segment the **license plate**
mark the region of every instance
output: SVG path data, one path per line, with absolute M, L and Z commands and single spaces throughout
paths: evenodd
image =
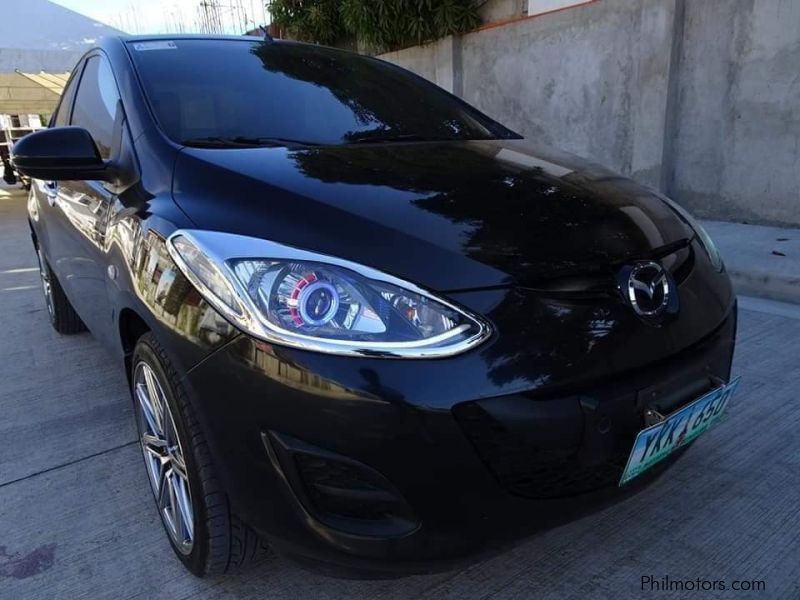
M 668 456 L 677 449 L 689 443 L 706 431 L 721 418 L 740 381 L 739 376 L 727 384 L 713 390 L 672 414 L 662 421 L 642 431 L 638 434 L 619 483 L 622 486 Z

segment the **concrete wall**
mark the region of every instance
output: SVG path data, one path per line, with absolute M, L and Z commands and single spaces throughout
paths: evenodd
M 460 40 L 451 36 L 433 43 L 384 54 L 380 58 L 402 66 L 424 77 L 450 92 L 456 92 L 454 78 L 456 63 L 454 56 L 454 49 L 456 45 L 460 45 Z
M 800 0 L 602 0 L 555 13 L 531 18 L 383 56 L 438 83 L 524 135 L 588 157 L 668 193 L 703 217 L 800 225 Z M 505 18 L 520 16 L 522 4 L 510 0 L 491 0 L 482 7 L 483 12 Z
M 619 6 L 612 10 L 602 2 L 514 23 L 465 36 L 462 41 L 463 98 L 524 135 L 589 157 L 653 184 L 659 184 L 665 108 L 670 56 L 673 0 L 637 0 L 632 2 L 616 2 Z
M 683 203 L 700 215 L 725 219 L 800 224 L 800 0 L 693 0 L 686 3 L 685 30 L 681 55 L 674 150 L 674 176 L 670 191 Z

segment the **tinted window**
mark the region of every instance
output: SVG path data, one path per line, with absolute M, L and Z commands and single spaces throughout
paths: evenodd
M 104 159 L 110 158 L 114 123 L 116 114 L 116 107 L 119 97 L 113 74 L 107 60 L 99 56 L 94 56 L 88 60 L 80 82 L 74 104 L 71 123 L 84 128 L 89 131 L 98 147 L 101 155 Z
M 160 124 L 169 137 L 176 141 L 209 137 L 260 137 L 283 138 L 321 144 L 338 144 L 379 137 L 411 136 L 452 139 L 480 139 L 508 137 L 513 134 L 431 84 L 378 60 L 318 46 L 246 41 L 202 40 L 177 40 L 168 42 L 134 42 L 129 45 L 152 107 Z
M 51 120 L 50 127 L 64 126 L 69 124 L 70 110 L 70 103 L 74 95 L 78 80 L 80 79 L 80 71 L 83 67 L 83 61 L 76 66 L 75 76 L 70 79 L 66 87 L 62 93 L 61 100 L 56 111 Z

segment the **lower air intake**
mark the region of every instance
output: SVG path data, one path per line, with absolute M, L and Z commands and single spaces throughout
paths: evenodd
M 372 468 L 357 461 L 311 445 L 290 436 L 271 432 L 263 436 L 268 449 L 274 453 L 295 494 L 306 509 L 321 522 L 335 529 L 361 535 L 389 536 L 408 533 L 418 526 L 417 519 L 404 499 L 385 477 Z
M 483 461 L 503 488 L 512 494 L 533 499 L 547 499 L 572 496 L 593 491 L 617 484 L 624 468 L 633 438 L 622 439 L 600 460 L 587 465 L 579 446 L 560 448 L 546 448 L 496 419 L 475 402 L 469 402 L 455 407 L 453 413 L 461 428 Z

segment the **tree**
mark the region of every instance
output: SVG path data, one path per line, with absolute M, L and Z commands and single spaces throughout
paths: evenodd
M 285 28 L 298 39 L 332 45 L 342 44 L 354 38 L 359 42 L 380 51 L 389 50 L 425 43 L 449 35 L 463 33 L 480 25 L 477 0 L 272 0 L 270 7 L 275 23 Z

